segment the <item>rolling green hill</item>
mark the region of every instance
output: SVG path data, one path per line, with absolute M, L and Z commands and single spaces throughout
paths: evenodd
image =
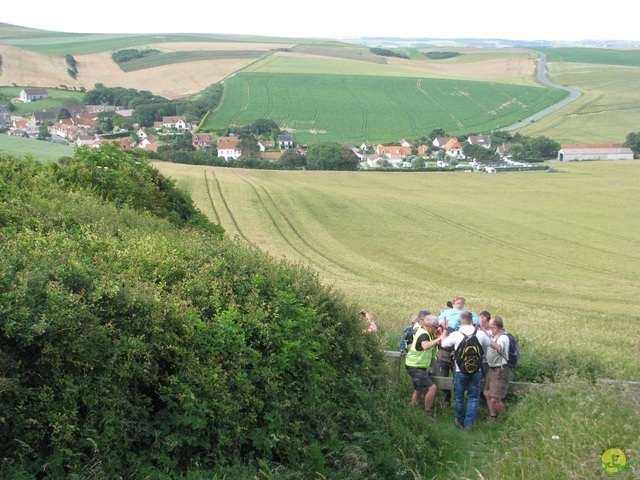
M 429 133 L 433 128 L 443 128 L 450 136 L 485 132 L 505 126 L 551 104 L 563 96 L 563 92 L 535 86 L 532 68 L 534 54 L 532 50 L 508 48 L 490 49 L 458 48 L 456 57 L 431 61 L 424 53 L 437 49 L 402 48 L 397 50 L 409 59 L 383 57 L 373 54 L 367 47 L 328 40 L 208 34 L 85 34 L 43 31 L 0 24 L 0 54 L 4 59 L 0 85 L 41 85 L 49 78 L 40 70 L 28 66 L 50 64 L 52 88 L 64 84 L 71 89 L 92 88 L 95 83 L 108 78 L 109 86 L 125 86 L 157 92 L 176 99 L 178 85 L 184 95 L 196 94 L 214 82 L 224 82 L 226 90 L 222 105 L 207 121 L 206 128 L 223 128 L 230 124 L 245 124 L 261 117 L 273 119 L 294 134 L 297 141 L 308 143 L 326 140 L 352 142 L 387 142 Z M 636 130 L 640 120 L 640 94 L 633 87 L 640 79 L 640 50 L 561 48 L 542 49 L 549 57 L 548 70 L 554 82 L 582 91 L 580 99 L 521 129 L 522 133 L 532 136 L 544 135 L 562 143 L 599 143 L 610 141 L 622 143 L 628 133 Z M 150 45 L 167 47 L 156 58 L 121 68 L 104 58 L 105 54 L 124 48 L 146 48 Z M 68 77 L 64 58 L 67 53 L 81 58 L 77 80 Z M 431 92 L 434 79 L 442 81 Z M 373 78 L 351 79 L 352 74 Z M 195 79 L 204 68 L 208 74 Z M 394 82 L 382 77 L 399 77 Z M 24 71 L 15 73 L 16 64 Z M 102 67 L 105 71 L 86 71 Z
M 324 140 L 359 144 L 363 142 L 396 142 L 405 137 L 414 138 L 427 135 L 436 128 L 441 128 L 451 135 L 458 135 L 474 132 L 486 132 L 509 125 L 557 102 L 567 94 L 563 91 L 543 88 L 470 81 L 373 76 L 239 73 L 226 81 L 224 102 L 208 119 L 204 129 L 222 129 L 229 125 L 246 125 L 259 118 L 273 119 L 285 130 L 293 132 L 297 142 L 310 143 Z

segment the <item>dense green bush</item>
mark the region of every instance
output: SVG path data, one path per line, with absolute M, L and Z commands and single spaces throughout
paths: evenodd
M 43 478 L 173 478 L 196 472 L 235 471 L 241 465 L 279 465 L 305 476 L 338 470 L 346 478 L 401 477 L 400 459 L 391 453 L 380 456 L 379 449 L 390 450 L 394 438 L 381 430 L 375 399 L 386 373 L 379 345 L 373 336 L 362 335 L 351 306 L 304 267 L 271 259 L 252 247 L 225 238 L 213 228 L 188 220 L 197 216 L 168 180 L 142 162 L 106 146 L 96 150 L 80 149 L 62 166 L 0 157 L 0 452 L 2 477 Z M 355 446 L 368 467 L 358 473 L 344 461 Z
M 434 60 L 439 60 L 451 58 L 461 55 L 462 54 L 458 52 L 444 51 L 428 51 L 430 52 L 425 52 L 424 55 L 428 58 Z
M 376 47 L 372 47 L 371 49 L 370 47 L 370 52 L 376 55 L 383 56 L 392 57 L 396 57 L 400 58 L 409 59 L 409 56 L 407 55 L 393 50 L 380 48 Z

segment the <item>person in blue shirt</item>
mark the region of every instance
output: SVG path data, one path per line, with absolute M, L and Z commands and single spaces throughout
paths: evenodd
M 463 312 L 468 311 L 464 308 L 465 304 L 465 297 L 458 296 L 453 299 L 453 302 L 447 302 L 447 309 L 442 311 L 438 318 L 439 324 L 443 330 L 446 329 L 449 334 L 459 329 L 460 323 L 460 317 Z M 442 377 L 448 377 L 453 371 L 452 361 L 453 349 L 448 347 L 448 349 L 440 347 L 438 351 L 436 363 L 436 375 Z M 445 406 L 451 406 L 451 390 L 442 389 L 442 397 Z M 479 325 L 480 321 L 479 317 L 475 313 L 471 312 L 473 323 Z
M 458 330 L 460 323 L 460 315 L 464 312 L 469 310 L 464 308 L 465 304 L 465 298 L 460 296 L 453 298 L 452 307 L 442 311 L 438 319 L 440 325 L 448 329 L 449 333 Z M 474 325 L 480 325 L 480 321 L 479 317 L 475 312 L 471 312 Z

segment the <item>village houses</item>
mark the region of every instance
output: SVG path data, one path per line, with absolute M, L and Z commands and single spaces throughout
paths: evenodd
M 217 141 L 218 157 L 224 157 L 227 162 L 230 159 L 236 159 L 241 156 L 241 150 L 238 144 L 239 142 L 239 138 L 235 136 L 220 136 Z

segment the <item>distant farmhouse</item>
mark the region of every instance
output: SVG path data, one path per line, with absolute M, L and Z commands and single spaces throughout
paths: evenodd
M 20 93 L 19 99 L 23 102 L 28 103 L 42 99 L 48 98 L 48 91 L 44 88 L 24 88 Z
M 239 138 L 234 136 L 222 136 L 218 138 L 217 144 L 218 152 L 218 156 L 224 157 L 227 162 L 230 158 L 237 159 L 241 154 L 241 150 L 238 144 L 239 142 Z
M 292 135 L 288 134 L 281 134 L 278 138 L 279 146 L 281 150 L 293 148 L 294 144 Z
M 607 144 L 571 144 L 561 145 L 561 149 L 559 150 L 557 159 L 560 161 L 575 161 L 598 160 L 630 160 L 634 158 L 633 151 L 629 148 L 623 147 L 618 144 L 609 143 Z

